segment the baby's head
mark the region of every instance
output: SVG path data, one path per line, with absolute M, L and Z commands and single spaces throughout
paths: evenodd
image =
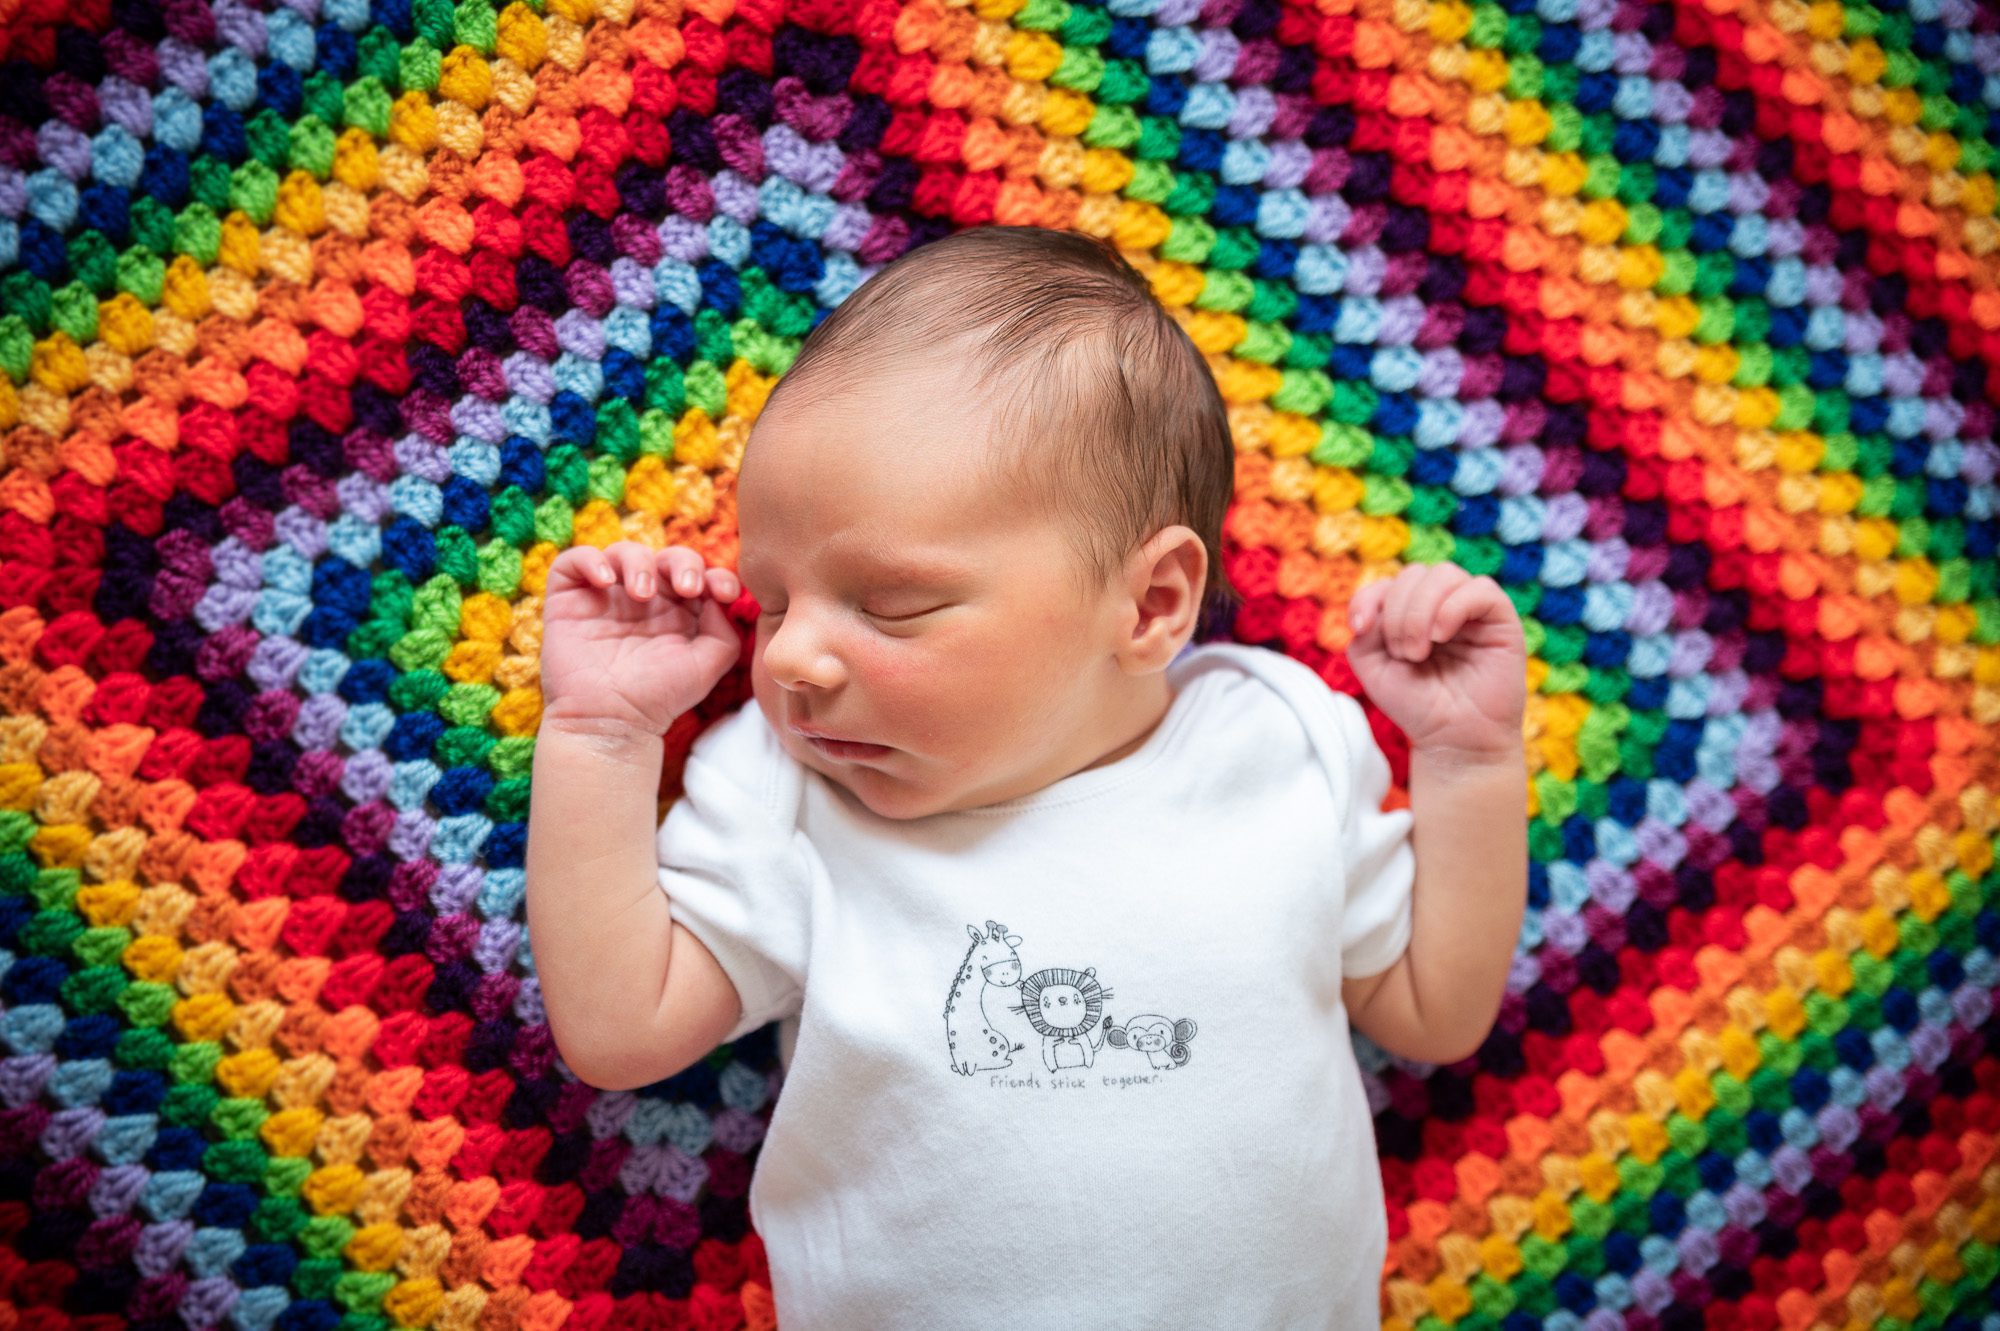
M 787 751 L 884 817 L 910 819 L 1015 798 L 1130 751 L 1169 699 L 1164 669 L 1195 631 L 1202 608 L 1234 597 L 1219 567 L 1221 522 L 1233 492 L 1234 447 L 1214 378 L 1198 351 L 1114 249 L 1075 233 L 995 226 L 954 234 L 914 250 L 867 281 L 813 330 L 756 421 L 738 478 L 739 574 L 760 607 L 752 674 L 755 697 Z M 813 742 L 795 726 L 881 747 L 844 750 Z

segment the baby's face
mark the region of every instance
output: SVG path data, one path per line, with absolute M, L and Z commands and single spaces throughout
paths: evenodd
M 947 370 L 901 373 L 846 390 L 837 401 L 784 400 L 757 421 L 739 484 L 740 576 L 760 606 L 752 673 L 755 699 L 787 751 L 885 818 L 912 818 L 990 803 L 1038 789 L 1049 766 L 1069 753 L 1119 667 L 1109 652 L 1117 624 L 1114 596 L 1079 597 L 1072 571 L 1073 554 L 1056 527 L 1021 505 L 980 492 L 976 464 L 986 443 L 986 423 Z M 828 745 L 797 728 L 813 728 L 872 747 Z

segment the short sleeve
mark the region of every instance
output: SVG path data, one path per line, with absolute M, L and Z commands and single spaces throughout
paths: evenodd
M 1334 705 L 1337 727 L 1348 753 L 1346 793 L 1341 836 L 1341 856 L 1345 888 L 1341 948 L 1342 975 L 1355 979 L 1385 971 L 1403 954 L 1411 936 L 1415 861 L 1411 834 L 1413 819 L 1409 809 L 1384 810 L 1382 805 L 1392 783 L 1388 760 L 1373 736 L 1361 704 L 1348 694 L 1327 690 Z
M 811 933 L 813 858 L 797 825 L 802 771 L 782 749 L 753 701 L 704 730 L 691 748 L 683 776 L 683 793 L 661 823 L 656 842 L 660 886 L 669 896 L 671 918 L 685 926 L 715 957 L 739 994 L 743 1016 L 725 1039 L 732 1041 L 799 1010 Z

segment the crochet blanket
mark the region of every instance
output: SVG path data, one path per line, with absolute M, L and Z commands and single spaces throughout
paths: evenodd
M 1976 0 L 0 0 L 0 1330 L 770 1327 L 772 1297 L 744 1193 L 782 1076 L 769 1030 L 643 1092 L 601 1095 L 568 1076 L 551 1045 L 522 923 L 524 817 L 536 724 L 539 591 L 560 548 L 629 536 L 735 559 L 732 479 L 750 420 L 807 331 L 878 265 L 953 229 L 992 222 L 1071 227 L 1113 239 L 1212 358 L 1241 450 L 1227 567 L 1248 601 L 1220 633 L 1286 650 L 1351 692 L 1342 608 L 1356 586 L 1405 562 L 1449 558 L 1506 586 L 1529 628 L 1532 899 L 1499 1025 L 1475 1058 L 1433 1070 L 1363 1051 L 1391 1217 L 1384 1311 L 1392 1328 L 1988 1327 L 2000 1317 L 2000 1025 L 1995 403 L 2000 401 L 2000 26 Z M 697 727 L 745 697 L 742 672 L 670 737 L 669 783 Z

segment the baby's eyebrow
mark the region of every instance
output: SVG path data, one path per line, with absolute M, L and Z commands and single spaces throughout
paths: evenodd
M 971 570 L 960 565 L 952 564 L 890 559 L 867 559 L 861 564 L 876 580 L 901 584 L 937 584 L 961 581 L 971 576 Z
M 830 564 L 874 583 L 885 585 L 937 585 L 961 583 L 973 577 L 977 570 L 964 562 L 945 556 L 931 556 L 924 553 L 876 548 L 855 550 L 845 556 L 836 553 L 828 555 Z
M 969 585 L 978 575 L 977 568 L 951 560 L 932 560 L 897 554 L 859 552 L 844 560 L 834 555 L 830 561 L 837 568 L 843 567 L 857 580 L 881 588 L 949 589 Z M 761 561 L 754 562 L 739 557 L 738 572 L 747 582 L 765 567 Z

